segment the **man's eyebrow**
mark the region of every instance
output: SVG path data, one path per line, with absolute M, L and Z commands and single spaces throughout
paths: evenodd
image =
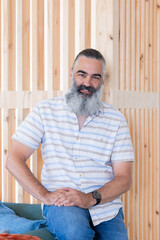
M 77 73 L 81 73 L 86 74 L 88 73 L 82 70 L 78 70 Z
M 98 77 L 102 78 L 100 77 L 102 77 L 101 74 L 95 74 L 97 73 L 93 74 L 93 76 Z
M 94 74 L 91 75 L 95 77 L 100 77 L 101 78 L 102 77 L 101 74 L 96 73 Z M 78 70 L 77 73 L 82 73 L 87 75 L 88 73 L 82 70 Z

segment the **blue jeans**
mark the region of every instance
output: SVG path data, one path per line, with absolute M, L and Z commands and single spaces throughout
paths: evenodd
M 47 221 L 47 229 L 54 235 L 55 239 L 60 240 L 94 240 L 92 239 L 101 240 L 128 240 L 126 228 L 124 222 L 124 218 L 122 208 L 116 216 L 116 217 L 108 221 L 103 222 L 96 226 L 93 226 L 90 215 L 88 209 L 84 209 L 77 207 L 58 207 L 53 205 L 49 206 L 44 205 L 43 213 Z

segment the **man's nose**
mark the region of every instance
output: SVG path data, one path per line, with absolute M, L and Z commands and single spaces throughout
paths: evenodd
M 86 76 L 85 80 L 84 81 L 85 86 L 87 86 L 87 87 L 92 85 L 92 81 L 91 76 Z

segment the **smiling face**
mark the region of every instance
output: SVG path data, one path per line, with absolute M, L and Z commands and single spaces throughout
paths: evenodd
M 67 104 L 72 110 L 76 115 L 87 116 L 91 116 L 97 113 L 100 109 L 102 107 L 101 96 L 104 73 L 105 66 L 102 60 L 98 60 L 95 58 L 88 57 L 84 56 L 80 56 L 75 62 L 73 66 L 71 77 L 71 87 L 69 91 L 66 95 L 66 102 Z
M 74 67 L 73 71 L 72 76 L 75 82 L 77 87 L 77 91 L 82 94 L 90 96 L 91 95 L 100 87 L 103 81 L 103 72 L 104 65 L 102 61 L 94 58 L 89 58 L 84 56 L 80 56 L 82 57 L 79 57 Z

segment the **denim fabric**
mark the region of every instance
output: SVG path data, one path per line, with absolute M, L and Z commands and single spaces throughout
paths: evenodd
M 22 234 L 26 232 L 32 231 L 33 230 L 38 229 L 45 226 L 46 221 L 44 220 L 31 220 L 21 217 L 17 216 L 14 211 L 9 208 L 5 206 L 0 202 L 0 231 L 8 230 L 11 234 Z
M 125 228 L 123 212 L 122 207 L 119 212 L 114 219 L 100 223 L 99 225 L 93 226 L 89 212 L 87 209 L 83 209 L 76 207 L 66 207 L 48 206 L 44 205 L 43 213 L 46 218 L 47 222 L 47 228 L 54 236 L 56 240 L 94 240 L 92 239 L 101 240 L 128 240 L 126 226 Z

